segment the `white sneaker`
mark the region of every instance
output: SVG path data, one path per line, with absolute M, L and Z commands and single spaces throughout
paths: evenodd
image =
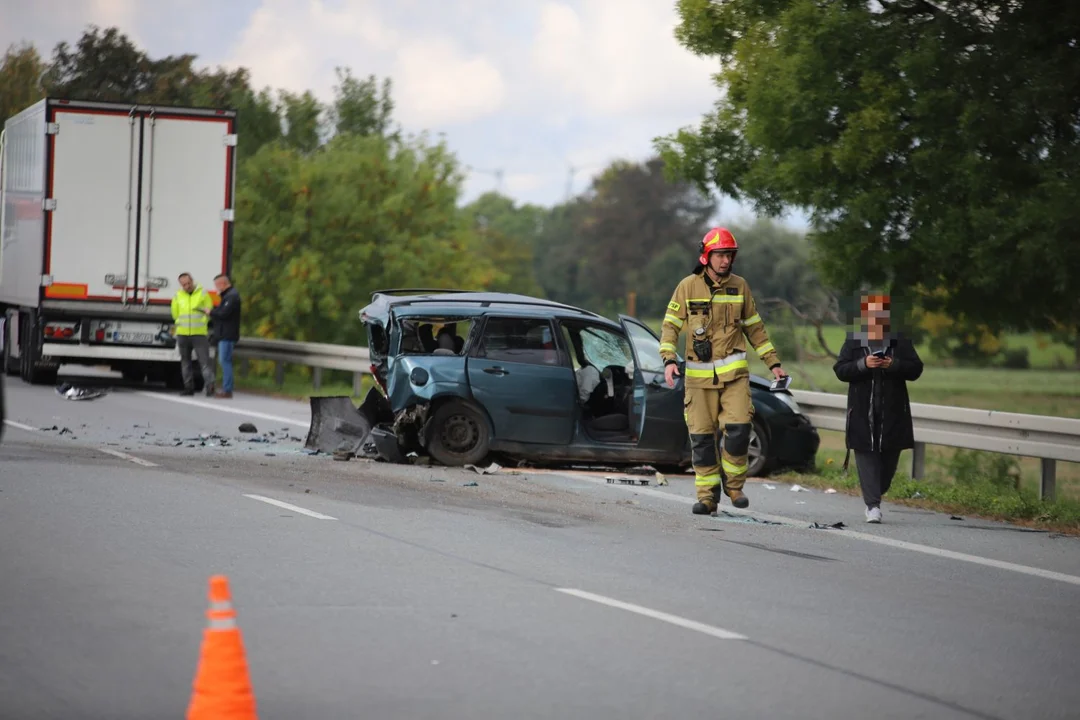
M 881 523 L 882 519 L 882 514 L 880 508 L 876 507 L 868 507 L 866 510 L 866 523 Z

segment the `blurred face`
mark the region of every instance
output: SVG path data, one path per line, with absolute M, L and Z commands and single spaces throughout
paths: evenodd
M 214 281 L 215 289 L 219 295 L 223 293 L 230 285 L 230 284 L 227 278 L 221 277 L 223 278 L 216 278 Z
M 190 275 L 185 275 L 178 278 L 182 289 L 186 292 L 190 293 L 194 288 L 194 281 Z
M 882 301 L 869 302 L 863 313 L 863 319 L 870 335 L 874 337 L 881 337 L 889 327 L 889 322 L 890 312 Z
M 709 257 L 709 266 L 713 273 L 721 276 L 727 274 L 731 269 L 733 258 L 733 253 L 726 251 L 711 253 Z

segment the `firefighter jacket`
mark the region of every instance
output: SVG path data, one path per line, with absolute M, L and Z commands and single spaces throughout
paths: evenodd
M 197 285 L 191 294 L 187 293 L 181 288 L 172 299 L 171 307 L 172 315 L 175 323 L 177 336 L 208 336 L 209 317 L 204 313 L 203 309 L 209 310 L 213 308 L 213 303 L 211 298 L 201 286 Z
M 714 387 L 733 379 L 749 375 L 746 340 L 768 367 L 773 368 L 780 365 L 780 360 L 759 315 L 748 283 L 739 275 L 731 274 L 714 283 L 704 271 L 684 278 L 676 288 L 667 309 L 662 328 L 660 354 L 666 364 L 677 361 L 679 333 L 686 332 L 684 356 L 686 360 L 685 388 L 703 388 Z M 694 340 L 707 340 L 711 347 L 711 357 L 699 357 L 694 345 Z

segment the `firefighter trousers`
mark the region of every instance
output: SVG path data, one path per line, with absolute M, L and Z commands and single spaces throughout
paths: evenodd
M 690 436 L 692 451 L 692 463 L 695 471 L 697 499 L 711 510 L 718 508 L 724 485 L 728 491 L 743 489 L 748 469 L 748 454 L 754 409 L 752 403 L 749 375 L 728 381 L 715 388 L 686 388 L 685 393 L 685 416 Z

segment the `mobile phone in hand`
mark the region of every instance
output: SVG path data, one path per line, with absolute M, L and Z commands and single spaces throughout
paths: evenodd
M 876 357 L 881 359 L 885 358 L 886 354 L 885 350 L 884 350 L 873 351 L 872 355 Z

